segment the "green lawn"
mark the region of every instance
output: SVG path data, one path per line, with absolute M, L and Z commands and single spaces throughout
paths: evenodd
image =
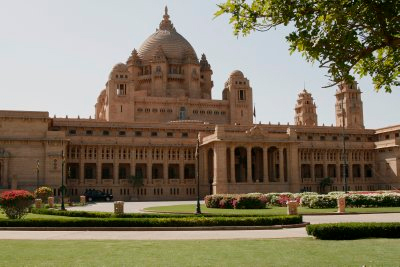
M 0 252 L 1 266 L 252 266 L 371 266 L 399 266 L 400 239 L 370 239 L 347 241 L 323 241 L 310 238 L 298 238 L 296 239 L 239 240 L 209 240 L 187 241 L 71 241 L 23 241 L 9 240 L 0 243 Z
M 201 210 L 203 213 L 226 214 L 241 214 L 274 215 L 283 215 L 287 213 L 287 207 L 275 207 L 264 209 L 245 210 L 235 209 L 222 209 L 206 208 L 205 205 L 201 205 Z M 196 204 L 188 204 L 186 205 L 160 206 L 154 207 L 150 207 L 145 209 L 146 211 L 163 212 L 190 213 L 195 212 L 196 208 Z M 346 208 L 346 213 L 368 213 L 391 212 L 400 212 L 400 207 L 388 207 L 386 208 Z M 297 211 L 301 214 L 336 213 L 338 209 L 312 209 L 304 207 L 299 207 Z

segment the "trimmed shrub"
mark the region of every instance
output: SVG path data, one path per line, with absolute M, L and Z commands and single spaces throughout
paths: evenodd
M 25 190 L 13 190 L 4 192 L 0 196 L 0 203 L 1 207 L 4 211 L 7 217 L 11 219 L 20 219 L 25 216 L 28 212 L 28 208 L 33 204 L 34 200 L 34 196 L 29 192 Z
M 47 203 L 49 197 L 53 195 L 53 190 L 51 188 L 44 186 L 38 188 L 34 191 L 34 195 L 35 199 L 38 198 L 40 198 L 41 199 L 43 203 Z
M 336 208 L 337 206 L 337 196 L 321 195 L 317 195 L 313 196 L 310 196 L 308 206 L 310 208 Z
M 86 219 L 78 218 L 65 220 L 49 219 L 38 219 L 10 220 L 0 220 L 0 227 L 189 227 L 212 226 L 260 226 L 283 225 L 302 223 L 302 217 L 298 215 L 293 215 L 289 216 L 266 216 L 244 217 L 207 217 L 201 216 L 163 218 L 84 218 Z
M 235 209 L 262 209 L 266 208 L 267 198 L 262 194 L 249 194 L 245 195 L 240 195 L 234 200 L 233 201 L 233 205 Z
M 229 209 L 233 208 L 238 209 L 261 209 L 266 207 L 267 199 L 265 195 L 261 193 L 248 193 L 250 194 L 234 195 L 227 194 L 225 195 L 221 194 L 213 195 L 208 195 L 204 197 L 206 208 L 222 208 Z
M 217 195 L 206 195 L 204 198 L 205 204 L 207 208 L 219 208 L 220 202 L 224 197 L 228 195 L 221 195 L 215 194 Z
M 400 238 L 400 223 L 341 223 L 323 224 L 307 225 L 306 229 L 308 234 L 313 236 L 319 239 L 330 240 L 348 240 L 366 238 Z

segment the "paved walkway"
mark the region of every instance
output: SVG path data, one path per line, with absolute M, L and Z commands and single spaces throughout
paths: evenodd
M 308 236 L 304 228 L 288 228 L 290 229 L 266 230 L 239 230 L 233 231 L 229 230 L 197 231 L 0 231 L 0 239 L 7 240 L 13 239 L 18 240 L 116 240 L 187 240 L 240 239 L 255 239 L 278 238 L 295 238 Z M 384 214 L 372 214 L 324 215 L 307 215 L 303 216 L 303 221 L 313 224 L 319 223 L 340 222 L 400 222 L 400 213 L 386 213 Z M 138 212 L 147 207 L 164 205 L 189 204 L 194 201 L 168 201 L 164 202 L 125 202 L 125 212 Z M 113 203 L 97 203 L 82 207 L 72 207 L 67 209 L 74 210 L 101 211 L 113 212 Z

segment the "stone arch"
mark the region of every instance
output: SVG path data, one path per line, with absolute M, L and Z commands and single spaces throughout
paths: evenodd
M 262 182 L 263 180 L 263 148 L 259 147 L 253 147 L 251 151 L 252 159 L 252 178 L 253 182 L 258 181 Z
M 236 182 L 246 182 L 247 180 L 247 151 L 245 147 L 236 147 L 235 150 L 234 155 L 235 153 L 235 178 Z

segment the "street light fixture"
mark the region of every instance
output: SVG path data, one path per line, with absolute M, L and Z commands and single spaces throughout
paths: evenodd
M 344 187 L 345 187 L 344 190 L 346 194 L 347 192 L 347 187 L 348 189 L 347 182 L 346 168 L 347 164 L 346 148 L 345 139 L 345 132 L 344 113 L 344 93 L 342 96 L 341 106 L 342 116 L 342 132 L 343 148 L 342 152 L 343 160 L 343 169 Z
M 200 215 L 201 214 L 200 201 L 200 187 L 199 176 L 200 178 L 199 171 L 200 167 L 199 160 L 199 153 L 200 137 L 200 133 L 198 133 L 197 139 L 196 150 L 195 154 L 197 166 L 196 174 L 197 186 L 197 198 L 196 215 Z
M 64 162 L 65 164 L 64 155 L 64 150 L 62 150 L 62 155 L 61 153 L 62 160 L 61 165 L 62 163 L 61 170 L 62 168 L 62 173 L 61 177 L 62 179 L 61 183 L 62 181 L 61 190 L 61 210 L 65 211 L 66 209 L 65 210 L 64 197 Z
M 40 163 L 38 159 L 37 161 L 36 164 L 37 162 L 36 171 L 37 185 L 37 190 L 39 187 L 39 171 Z

